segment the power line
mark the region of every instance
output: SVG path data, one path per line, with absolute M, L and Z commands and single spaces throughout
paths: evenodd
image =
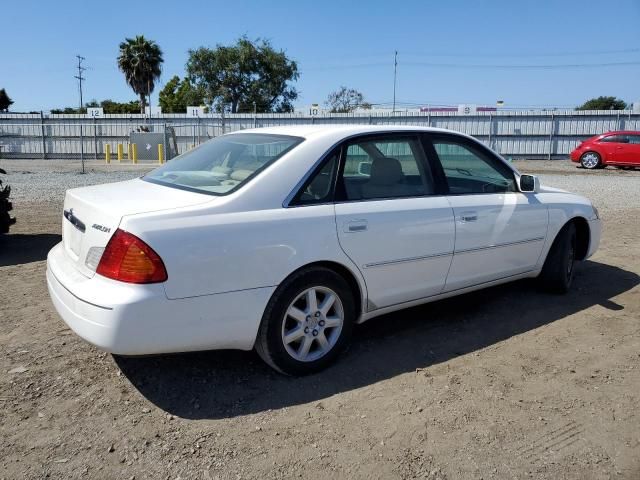
M 561 69 L 584 68 L 611 67 L 621 66 L 640 65 L 640 59 L 639 61 L 617 62 L 592 63 L 560 64 L 519 64 L 515 65 L 503 64 L 469 64 L 447 63 L 413 62 L 406 62 L 405 65 L 412 66 L 427 67 L 450 68 L 459 68 L 482 69 L 486 68 L 495 69 Z
M 619 54 L 640 53 L 640 48 L 631 48 L 627 49 L 590 51 L 581 51 L 534 53 L 519 52 L 511 53 L 494 53 L 484 54 L 486 53 L 438 52 L 431 53 L 425 52 L 404 52 L 407 56 L 430 57 L 462 57 L 485 58 L 531 58 L 556 57 L 590 55 L 608 55 Z
M 554 64 L 517 64 L 513 65 L 505 64 L 476 64 L 454 63 L 420 62 L 403 62 L 404 66 L 421 67 L 454 68 L 479 69 L 512 69 L 516 70 L 529 69 L 572 69 L 589 68 L 610 67 L 631 66 L 640 65 L 640 60 L 635 61 L 612 62 L 594 63 Z M 302 70 L 316 71 L 329 70 L 361 69 L 387 67 L 388 63 L 377 62 L 374 63 L 331 65 L 303 68 Z

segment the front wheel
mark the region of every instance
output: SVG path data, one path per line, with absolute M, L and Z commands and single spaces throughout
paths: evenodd
M 275 292 L 264 313 L 256 341 L 256 351 L 264 361 L 278 371 L 290 375 L 302 375 L 312 373 L 325 368 L 337 358 L 347 345 L 351 335 L 356 314 L 354 297 L 347 282 L 340 275 L 329 269 L 320 267 L 301 270 L 289 277 Z
M 575 262 L 576 242 L 577 237 L 575 224 L 572 222 L 567 224 L 561 229 L 553 243 L 545 261 L 542 271 L 538 279 L 541 287 L 545 290 L 554 293 L 566 293 L 570 288 L 573 279 Z
M 581 156 L 580 161 L 581 165 L 587 169 L 595 169 L 601 167 L 601 158 L 599 154 L 595 152 L 586 152 Z

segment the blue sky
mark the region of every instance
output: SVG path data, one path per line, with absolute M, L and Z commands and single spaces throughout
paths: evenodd
M 2 0 L 0 82 L 15 102 L 11 110 L 26 111 L 78 105 L 75 54 L 86 56 L 85 100 L 109 98 L 120 101 L 136 99 L 115 65 L 120 40 L 140 33 L 158 42 L 164 52 L 163 75 L 153 97 L 174 74 L 183 75 L 188 48 L 232 43 L 241 35 L 267 38 L 298 62 L 301 75 L 296 85 L 300 92 L 299 106 L 325 101 L 328 93 L 343 84 L 360 90 L 371 103 L 390 103 L 393 96 L 393 53 L 398 50 L 397 100 L 409 104 L 447 104 L 470 103 L 494 105 L 497 99 L 503 99 L 507 107 L 532 106 L 573 106 L 595 95 L 615 95 L 627 101 L 640 101 L 640 0 L 614 0 L 604 3 L 581 0 L 495 1 L 467 0 L 429 1 L 304 1 L 195 1 L 59 1 Z M 552 67 L 553 65 L 601 64 L 593 67 Z M 611 63 L 636 63 L 628 66 Z

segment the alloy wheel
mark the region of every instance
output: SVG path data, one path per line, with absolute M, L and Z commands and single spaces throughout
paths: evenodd
M 309 362 L 317 360 L 330 352 L 339 339 L 344 323 L 344 308 L 340 297 L 332 290 L 326 287 L 316 286 L 307 289 L 300 293 L 289 306 L 282 323 L 281 338 L 286 351 L 294 359 L 303 362 Z
M 589 152 L 584 154 L 581 160 L 582 165 L 586 168 L 588 169 L 592 169 L 596 167 L 599 163 L 599 157 L 596 153 L 592 152 Z

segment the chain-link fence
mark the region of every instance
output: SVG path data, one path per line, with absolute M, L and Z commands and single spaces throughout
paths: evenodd
M 411 125 L 447 128 L 474 136 L 504 156 L 516 158 L 564 158 L 582 139 L 611 130 L 640 130 L 640 114 L 626 111 L 512 111 L 480 112 L 470 115 L 447 112 L 402 113 L 378 112 L 351 114 L 304 115 L 298 114 L 208 114 L 194 119 L 182 114 L 170 114 L 148 117 L 141 115 L 106 115 L 100 118 L 92 118 L 86 115 L 0 114 L 0 158 L 80 159 L 103 159 L 107 148 L 115 154 L 120 147 L 127 158 L 132 133 L 141 132 L 163 133 L 166 153 L 173 149 L 179 154 L 209 139 L 231 131 L 259 127 L 294 125 L 323 124 Z

